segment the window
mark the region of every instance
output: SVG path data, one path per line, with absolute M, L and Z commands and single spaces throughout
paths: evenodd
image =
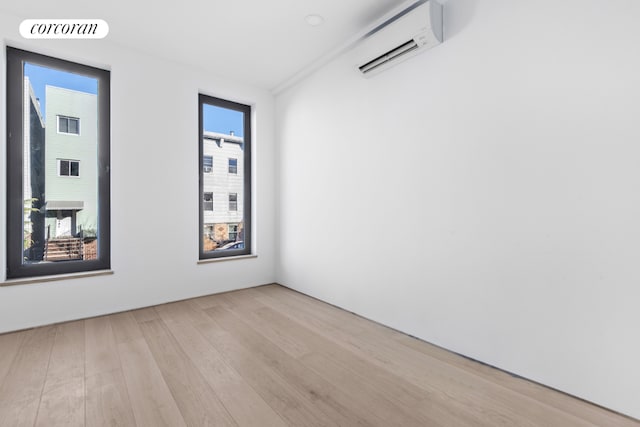
M 58 164 L 59 176 L 64 176 L 79 177 L 79 166 L 80 162 L 72 160 L 64 160 L 58 159 Z
M 108 71 L 18 49 L 6 47 L 7 83 L 7 204 L 6 242 L 7 279 L 13 279 L 110 269 L 110 75 Z M 71 142 L 67 134 L 76 135 Z
M 213 157 L 211 156 L 204 156 L 203 159 L 203 172 L 206 173 L 211 173 L 213 169 Z
M 58 132 L 63 133 L 79 135 L 79 118 L 62 116 L 57 116 L 58 120 Z
M 228 173 L 233 174 L 237 174 L 237 159 L 233 158 L 229 158 L 228 161 Z
M 237 211 L 238 209 L 237 193 L 230 193 L 229 196 L 229 211 Z
M 228 231 L 228 236 L 229 240 L 231 240 L 236 241 L 238 237 L 238 224 L 229 224 Z
M 198 99 L 199 105 L 199 162 L 202 166 L 199 183 L 200 204 L 199 239 L 199 259 L 217 258 L 251 253 L 251 107 L 231 101 L 200 94 Z M 206 177 L 208 167 L 224 168 L 224 159 L 228 159 L 227 170 L 233 176 L 221 175 Z M 219 209 L 212 212 L 213 198 L 221 204 Z M 224 209 L 223 201 L 228 198 L 228 209 Z M 229 245 L 229 239 L 239 244 Z M 217 164 L 213 166 L 213 159 L 219 159 Z
M 204 193 L 203 204 L 203 209 L 206 211 L 213 211 L 213 193 L 211 192 L 206 192 Z

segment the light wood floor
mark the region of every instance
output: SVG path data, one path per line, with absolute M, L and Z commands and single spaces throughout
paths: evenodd
M 640 426 L 638 422 L 471 361 L 277 285 L 272 285 L 163 305 L 150 308 L 0 335 L 0 426 L 205 426 L 468 426 Z

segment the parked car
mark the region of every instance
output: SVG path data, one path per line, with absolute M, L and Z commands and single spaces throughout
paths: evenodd
M 244 242 L 242 241 L 239 241 L 235 242 L 231 242 L 224 245 L 216 249 L 219 249 L 217 250 L 237 249 L 244 249 Z

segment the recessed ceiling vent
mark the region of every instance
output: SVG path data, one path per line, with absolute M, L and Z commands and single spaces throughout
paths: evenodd
M 418 2 L 396 15 L 387 20 L 382 24 L 372 30 L 363 40 L 357 50 L 358 60 L 357 67 L 362 76 L 370 77 L 422 52 L 439 44 L 443 41 L 443 5 L 433 0 Z

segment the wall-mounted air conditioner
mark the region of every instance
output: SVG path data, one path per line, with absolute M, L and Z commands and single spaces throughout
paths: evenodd
M 358 59 L 357 68 L 363 76 L 370 77 L 426 50 L 440 44 L 443 40 L 443 5 L 434 0 L 418 1 L 403 11 L 387 20 L 372 30 L 362 41 L 356 50 Z

